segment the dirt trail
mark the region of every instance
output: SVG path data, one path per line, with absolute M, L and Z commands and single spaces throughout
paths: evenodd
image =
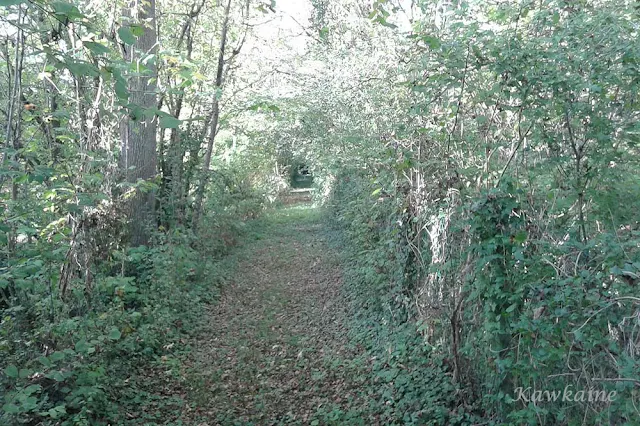
M 357 406 L 357 390 L 362 374 L 346 344 L 345 303 L 340 297 L 341 278 L 337 261 L 327 244 L 318 215 L 309 209 L 291 208 L 272 216 L 265 224 L 262 238 L 245 243 L 237 255 L 238 259 L 233 281 L 223 290 L 220 301 L 210 308 L 207 328 L 198 342 L 194 367 L 197 373 L 188 424 L 209 425 L 231 425 L 328 424 L 332 415 L 344 417 L 351 407 Z

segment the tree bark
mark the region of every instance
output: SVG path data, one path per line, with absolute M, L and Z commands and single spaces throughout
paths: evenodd
M 125 59 L 131 61 L 135 66 L 136 72 L 129 80 L 130 104 L 132 108 L 130 116 L 121 128 L 121 165 L 127 182 L 135 183 L 139 180 L 152 180 L 156 175 L 157 152 L 156 147 L 156 136 L 157 123 L 154 117 L 147 117 L 142 114 L 143 110 L 157 107 L 156 84 L 157 73 L 155 56 L 152 60 L 143 61 L 149 56 L 156 53 L 157 43 L 155 11 L 155 0 L 134 0 L 129 3 L 129 8 L 124 11 L 124 15 L 134 13 L 133 19 L 144 26 L 144 34 L 139 37 L 134 45 L 125 51 Z M 148 244 L 149 239 L 149 230 L 153 223 L 155 198 L 154 191 L 136 191 L 129 201 L 129 211 L 131 243 L 135 246 Z M 145 69 L 139 65 L 144 65 Z

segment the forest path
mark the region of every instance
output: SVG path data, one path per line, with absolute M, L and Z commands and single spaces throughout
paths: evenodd
M 348 349 L 345 326 L 345 304 L 340 295 L 341 276 L 338 261 L 328 245 L 320 213 L 303 205 L 280 210 L 261 220 L 260 232 L 238 249 L 233 281 L 224 288 L 219 302 L 210 307 L 206 329 L 196 344 L 195 361 L 196 380 L 192 391 L 191 412 L 184 413 L 188 424 L 207 425 L 230 425 L 331 424 L 331 418 L 352 419 L 352 424 L 361 424 L 355 410 L 362 405 L 357 390 L 367 376 L 352 349 Z

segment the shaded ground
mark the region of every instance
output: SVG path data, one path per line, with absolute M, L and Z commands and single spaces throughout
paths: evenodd
M 206 328 L 196 343 L 192 367 L 194 372 L 189 395 L 190 402 L 182 416 L 185 423 L 203 425 L 224 425 L 333 424 L 332 419 L 353 419 L 349 423 L 365 424 L 350 407 L 362 407 L 357 391 L 367 375 L 353 350 L 348 348 L 345 327 L 345 304 L 338 295 L 341 279 L 336 258 L 327 245 L 318 212 L 301 206 L 282 210 L 264 219 L 258 233 L 238 251 L 233 281 L 223 289 L 220 302 L 210 308 Z
M 286 197 L 281 197 L 282 205 L 289 206 L 304 203 L 308 203 L 312 201 L 313 197 L 313 193 L 312 189 L 308 188 L 302 188 L 290 190 Z

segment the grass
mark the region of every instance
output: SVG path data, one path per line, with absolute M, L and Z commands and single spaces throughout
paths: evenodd
M 183 419 L 184 424 L 209 424 L 212 420 L 221 425 L 278 424 L 329 424 L 351 411 L 354 405 L 364 405 L 359 389 L 366 366 L 348 348 L 344 303 L 340 294 L 341 278 L 336 253 L 327 245 L 323 210 L 307 205 L 298 205 L 268 212 L 261 218 L 246 224 L 246 231 L 241 244 L 228 262 L 232 279 L 222 291 L 220 301 L 210 308 L 204 327 L 192 344 L 195 350 L 187 364 L 191 383 Z

